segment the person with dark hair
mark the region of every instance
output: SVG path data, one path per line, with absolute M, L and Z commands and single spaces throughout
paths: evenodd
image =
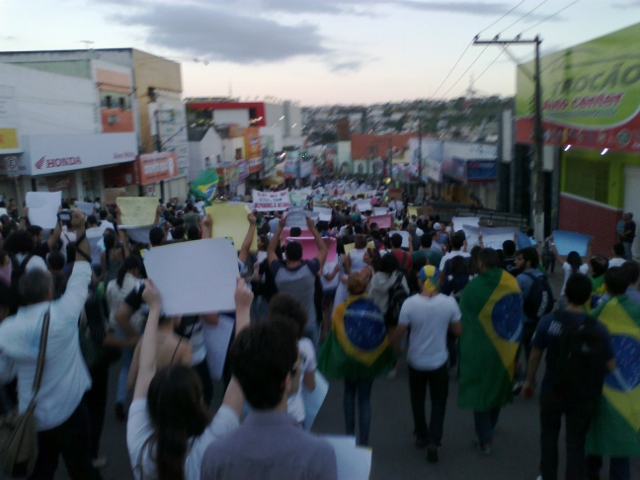
M 160 246 L 166 241 L 165 230 L 161 227 L 152 227 L 149 233 L 149 239 L 151 248 L 155 247 Z M 174 235 L 174 240 L 179 240 L 184 238 L 184 228 L 181 236 Z
M 403 303 L 398 326 L 390 339 L 391 345 L 398 346 L 402 338 L 410 327 L 411 339 L 407 356 L 409 372 L 409 386 L 414 425 L 415 442 L 417 447 L 422 448 L 427 447 L 427 460 L 432 463 L 438 462 L 438 449 L 441 445 L 449 382 L 447 338 L 449 332 L 456 336 L 461 335 L 461 313 L 456 300 L 438 291 L 438 269 L 432 265 L 427 265 L 419 271 L 419 284 L 422 290 L 409 298 Z M 431 402 L 431 417 L 428 427 L 425 415 L 425 406 L 427 387 L 429 387 Z
M 516 246 L 515 241 L 511 240 L 505 240 L 502 245 L 502 250 L 504 254 L 504 258 L 501 263 L 501 268 L 505 269 L 508 272 L 515 276 L 519 273 L 517 268 L 515 264 Z
M 449 265 L 449 274 L 445 278 L 439 291 L 445 295 L 452 296 L 458 300 L 464 288 L 473 278 L 470 273 L 469 266 L 465 258 L 461 256 L 451 258 Z
M 591 267 L 591 274 L 589 277 L 592 283 L 592 297 L 589 303 L 589 308 L 593 308 L 597 304 L 599 300 L 606 292 L 606 288 L 604 284 L 604 276 L 607 269 L 609 267 L 607 258 L 601 255 L 596 255 L 590 258 L 589 263 Z
M 206 449 L 201 468 L 201 480 L 223 480 L 259 478 L 267 480 L 319 478 L 330 480 L 337 478 L 337 464 L 334 450 L 327 442 L 303 431 L 293 417 L 287 413 L 287 397 L 299 386 L 300 362 L 296 340 L 296 332 L 290 323 L 274 320 L 253 325 L 238 334 L 229 351 L 231 368 L 251 409 L 245 420 L 239 428 L 225 437 L 214 442 Z
M 397 282 L 401 284 L 407 296 L 411 293 L 405 276 L 400 269 L 400 264 L 397 257 L 394 253 L 387 253 L 381 258 L 379 271 L 374 274 L 369 286 L 369 297 L 381 311 L 383 316 L 386 315 L 389 304 L 389 292 L 393 285 Z M 387 325 L 390 327 L 395 327 L 395 325 Z
M 614 256 L 609 261 L 609 267 L 619 267 L 628 260 L 625 257 L 625 252 L 623 243 L 615 243 L 613 247 L 613 252 Z
M 545 274 L 538 269 L 539 261 L 539 255 L 537 251 L 534 247 L 527 247 L 515 253 L 515 267 L 520 273 L 515 277 L 522 293 L 523 302 L 526 303 L 535 282 L 541 279 L 544 281 Z M 525 360 L 528 359 L 530 351 L 530 343 L 536 328 L 539 318 L 535 318 L 528 314 L 524 309 L 523 312 L 523 322 L 522 345 L 524 346 Z
M 200 230 L 198 226 L 199 225 L 194 225 L 192 224 L 188 226 L 187 231 L 187 239 L 188 241 L 199 240 L 200 238 Z
M 640 342 L 640 306 L 629 298 L 626 292 L 630 286 L 631 275 L 629 270 L 625 271 L 624 267 L 610 267 L 605 274 L 605 284 L 609 298 L 601 303 L 592 313 L 593 317 L 604 324 L 612 338 L 612 344 L 618 367 L 614 373 L 606 378 L 602 393 L 597 402 L 595 412 L 586 441 L 587 461 L 587 478 L 599 478 L 604 456 L 610 457 L 609 474 L 610 479 L 631 480 L 631 467 L 630 456 L 640 456 L 640 439 L 634 417 L 638 405 L 637 392 L 638 352 L 634 346 Z
M 575 251 L 571 251 L 566 257 L 558 253 L 553 237 L 554 236 L 550 236 L 549 239 L 552 250 L 556 260 L 562 267 L 564 274 L 564 279 L 561 291 L 560 303 L 559 308 L 563 309 L 566 303 L 566 298 L 564 294 L 565 287 L 569 277 L 576 273 L 581 273 L 587 276 L 589 269 L 589 265 L 583 262 L 582 258 L 579 253 Z M 591 241 L 589 244 L 587 251 L 587 258 L 591 258 Z
M 460 375 L 458 397 L 458 407 L 473 410 L 476 435 L 475 447 L 483 455 L 490 455 L 493 435 L 499 416 L 501 408 L 511 402 L 513 398 L 512 386 L 522 331 L 522 298 L 520 289 L 515 278 L 500 267 L 496 251 L 490 248 L 484 248 L 479 253 L 478 258 L 480 274 L 465 287 L 460 298 L 460 307 L 462 314 L 462 334 L 460 338 Z
M 71 212 L 71 227 L 76 233 L 78 240 L 74 267 L 65 292 L 59 300 L 53 300 L 53 287 L 52 276 L 46 269 L 34 268 L 26 273 L 20 280 L 20 290 L 26 306 L 20 307 L 15 315 L 4 320 L 0 325 L 0 384 L 12 381 L 17 372 L 19 407 L 20 412 L 25 412 L 32 398 L 33 388 L 43 324 L 47 315 L 50 319 L 47 333 L 46 360 L 34 413 L 37 435 L 38 455 L 35 466 L 30 478 L 53 478 L 61 455 L 71 479 L 99 479 L 100 475 L 91 463 L 90 421 L 83 399 L 85 392 L 90 388 L 91 380 L 79 345 L 78 320 L 85 303 L 91 278 L 91 268 L 87 261 L 89 257 L 89 247 L 85 234 L 85 216 L 79 209 Z
M 427 260 L 429 265 L 432 265 L 439 269 L 440 262 L 442 258 L 441 254 L 432 249 L 433 241 L 433 236 L 425 232 L 420 238 L 420 249 L 412 253 L 412 262 L 416 262 L 419 258 L 423 258 Z
M 307 217 L 307 226 L 315 240 L 318 251 L 317 255 L 310 261 L 302 261 L 302 244 L 294 241 L 288 242 L 285 248 L 286 262 L 279 261 L 276 251 L 285 222 L 282 218 L 277 230 L 270 242 L 267 251 L 267 256 L 275 281 L 278 291 L 288 293 L 300 301 L 307 309 L 308 322 L 305 332 L 305 336 L 311 339 L 316 348 L 319 342 L 319 334 L 315 301 L 315 290 L 316 276 L 322 271 L 328 252 L 327 247 L 315 226 L 313 218 Z
M 622 216 L 625 222 L 621 236 L 621 240 L 624 247 L 625 255 L 626 260 L 633 260 L 632 249 L 632 245 L 636 235 L 636 225 L 633 219 L 633 213 L 628 212 Z
M 64 273 L 65 257 L 60 251 L 54 249 L 47 257 L 47 262 L 49 270 L 52 276 L 54 288 L 53 291 L 53 299 L 56 300 L 60 298 L 65 292 L 67 283 L 67 277 Z
M 139 364 L 132 402 L 127 423 L 127 444 L 131 466 L 136 480 L 152 478 L 160 480 L 193 480 L 201 478 L 201 467 L 207 448 L 237 428 L 244 401 L 244 397 L 236 380 L 232 379 L 226 391 L 221 407 L 212 419 L 202 399 L 203 392 L 199 377 L 194 370 L 185 366 L 172 365 L 157 371 L 158 324 L 161 316 L 162 301 L 159 293 L 152 281 L 146 280 L 141 298 L 149 307 L 149 315 L 140 346 Z M 236 309 L 236 330 L 240 336 L 249 322 L 249 310 L 253 297 L 243 280 L 239 280 L 235 291 Z
M 129 254 L 129 247 L 128 238 L 125 232 L 122 230 L 119 231 L 120 242 L 114 230 L 108 229 L 105 230 L 104 239 L 105 251 L 101 253 L 102 279 L 106 288 L 111 280 L 117 278 L 120 268 Z
M 399 233 L 394 233 L 391 237 L 391 250 L 397 259 L 399 263 L 399 268 L 405 272 L 407 272 L 411 269 L 412 261 L 412 256 L 413 250 L 411 240 L 409 243 L 409 252 L 405 251 L 402 247 L 403 242 L 403 238 Z
M 545 480 L 557 478 L 558 460 L 558 442 L 562 417 L 565 416 L 567 455 L 565 479 L 586 479 L 585 448 L 585 441 L 593 413 L 600 393 L 596 392 L 591 398 L 582 394 L 572 382 L 566 381 L 559 385 L 559 381 L 566 367 L 561 364 L 564 353 L 563 340 L 570 331 L 581 326 L 586 329 L 589 320 L 585 312 L 585 306 L 589 300 L 592 288 L 591 281 L 586 275 L 577 273 L 571 276 L 566 284 L 567 308 L 563 311 L 559 311 L 545 315 L 539 322 L 533 338 L 526 379 L 523 389 L 524 395 L 531 396 L 535 383 L 535 376 L 544 352 L 546 350 L 546 369 L 541 386 L 540 401 L 541 449 L 540 472 Z M 606 369 L 613 371 L 616 361 L 606 328 L 598 322 L 593 322 L 593 331 L 596 337 L 591 342 L 591 348 L 602 351 L 603 355 L 597 365 L 587 365 L 587 360 L 581 358 L 582 364 L 573 366 L 576 371 L 580 368 L 593 368 L 594 382 L 598 382 L 601 391 Z
M 290 237 L 297 238 L 302 236 L 302 231 L 300 227 L 291 227 L 290 232 Z
M 441 260 L 439 266 L 439 271 L 440 279 L 441 283 L 448 273 L 447 262 L 451 259 L 456 256 L 461 256 L 468 259 L 471 257 L 470 253 L 466 252 L 466 240 L 463 232 L 456 232 L 451 238 L 451 246 L 452 250 L 444 255 Z

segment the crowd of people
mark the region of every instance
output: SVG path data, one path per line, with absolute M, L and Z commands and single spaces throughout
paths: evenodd
M 56 228 L 49 232 L 28 223 L 28 208 L 18 212 L 14 202 L 0 219 L 0 395 L 0 408 L 4 416 L 17 406 L 24 413 L 32 401 L 40 354 L 45 364 L 36 394 L 37 457 L 23 465 L 22 478 L 53 478 L 61 455 L 72 479 L 98 479 L 107 459 L 99 454 L 108 395 L 115 396 L 115 417 L 127 424 L 127 446 L 135 479 L 337 478 L 336 455 L 328 442 L 304 431 L 306 413 L 303 392 L 315 391 L 317 374 L 344 381 L 344 433 L 356 436 L 358 445 L 369 446 L 372 384 L 381 374 L 393 378 L 406 360 L 415 444 L 431 463 L 439 462 L 451 376 L 458 376 L 458 407 L 473 411 L 475 447 L 480 455 L 490 456 L 501 409 L 513 401 L 515 395 L 533 396 L 541 357 L 546 351 L 546 367 L 540 386 L 540 479 L 558 479 L 558 442 L 562 417 L 566 420 L 566 479 L 598 479 L 604 457 L 610 457 L 610 479 L 631 479 L 630 457 L 640 454 L 640 438 L 633 394 L 640 374 L 636 358 L 620 357 L 638 343 L 620 344 L 620 332 L 640 340 L 640 265 L 630 257 L 636 229 L 630 213 L 625 215 L 611 258 L 572 251 L 561 256 L 551 236 L 540 251 L 535 247 L 517 248 L 517 236 L 504 242 L 501 249 L 485 248 L 481 234 L 472 246 L 461 227 L 437 215 L 412 215 L 391 200 L 386 208 L 394 224 L 383 229 L 349 199 L 329 203 L 331 221 L 307 215 L 306 226 L 287 226 L 286 212 L 249 212 L 247 236 L 238 246 L 238 280 L 235 293 L 236 311 L 177 316 L 163 315 L 161 294 L 144 270 L 145 252 L 163 245 L 211 238 L 214 220 L 191 202 L 181 206 L 177 200 L 159 204 L 148 242 L 133 242 L 122 228 L 119 207 L 97 204 L 89 217 L 71 203 L 61 205 Z M 225 390 L 222 406 L 211 416 L 214 383 L 206 359 L 209 354 L 203 331 L 226 317 L 234 321 L 234 330 L 222 379 Z M 546 270 L 558 261 L 565 276 L 559 298 L 555 299 Z M 117 391 L 107 392 L 109 370 L 118 361 Z M 300 238 L 313 239 L 314 253 L 307 256 Z M 430 419 L 425 413 L 428 391 L 431 405 Z

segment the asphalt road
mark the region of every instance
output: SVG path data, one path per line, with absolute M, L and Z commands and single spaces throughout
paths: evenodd
M 457 391 L 457 380 L 453 374 L 451 378 L 443 441 L 439 463 L 433 464 L 427 463 L 425 450 L 419 450 L 414 447 L 412 434 L 413 426 L 410 405 L 406 362 L 403 362 L 395 379 L 379 378 L 374 384 L 372 394 L 372 421 L 370 439 L 373 456 L 371 479 L 376 480 L 427 478 L 431 480 L 535 480 L 538 474 L 539 450 L 539 410 L 536 398 L 529 400 L 516 398 L 513 404 L 503 409 L 495 434 L 492 455 L 488 457 L 481 456 L 470 446 L 474 436 L 472 412 L 456 407 Z M 108 457 L 108 464 L 102 471 L 104 479 L 125 480 L 132 478 L 125 440 L 125 424 L 117 421 L 113 413 L 113 393 L 115 389 L 116 369 L 112 368 L 110 380 L 110 399 L 100 452 Z M 338 381 L 331 383 L 328 395 L 312 429 L 319 434 L 344 434 L 342 406 L 343 384 Z M 555 291 L 560 290 L 562 270 L 556 269 L 556 274 L 550 278 Z M 640 461 L 634 458 L 632 478 L 640 480 Z M 560 473 L 564 467 L 564 442 L 561 436 L 560 441 Z M 62 461 L 55 479 L 68 479 Z M 220 403 L 222 393 L 220 385 L 216 385 L 215 402 Z

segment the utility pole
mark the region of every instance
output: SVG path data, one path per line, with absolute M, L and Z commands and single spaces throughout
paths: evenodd
M 474 45 L 499 45 L 504 46 L 505 50 L 509 45 L 522 44 L 535 45 L 535 72 L 533 76 L 534 86 L 534 134 L 535 156 L 531 166 L 531 174 L 532 186 L 530 191 L 532 208 L 531 217 L 535 232 L 536 239 L 543 239 L 545 234 L 544 229 L 545 202 L 544 193 L 543 148 L 542 106 L 541 72 L 540 63 L 540 45 L 542 41 L 539 36 L 529 40 L 522 40 L 519 35 L 511 40 L 501 40 L 498 35 L 491 40 L 482 41 L 478 39 L 478 35 L 474 39 Z

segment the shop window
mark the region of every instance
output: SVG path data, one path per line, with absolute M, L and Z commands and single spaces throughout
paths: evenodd
M 597 162 L 574 160 L 567 160 L 565 163 L 565 192 L 606 204 L 608 201 L 609 165 L 605 162 Z
M 105 97 L 105 104 L 106 108 L 112 108 L 113 104 L 112 96 L 108 95 L 106 96 Z

